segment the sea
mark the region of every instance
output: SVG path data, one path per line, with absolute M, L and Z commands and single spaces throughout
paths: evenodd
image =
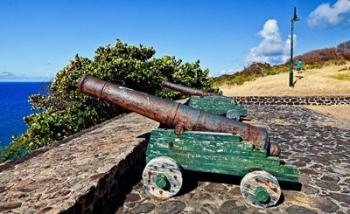
M 48 90 L 49 82 L 0 82 L 0 146 L 7 146 L 11 142 L 12 136 L 17 136 L 25 132 L 27 127 L 24 121 L 24 117 L 30 114 L 38 112 L 32 110 L 30 105 L 28 101 L 28 97 L 33 94 L 38 93 L 46 95 Z

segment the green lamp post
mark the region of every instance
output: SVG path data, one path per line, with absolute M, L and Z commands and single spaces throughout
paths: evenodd
M 289 82 L 289 87 L 293 87 L 293 65 L 293 47 L 294 27 L 294 23 L 300 20 L 297 16 L 296 6 L 295 8 L 294 6 L 294 14 L 292 19 L 291 20 L 291 40 L 290 45 L 291 43 L 290 60 L 290 65 Z

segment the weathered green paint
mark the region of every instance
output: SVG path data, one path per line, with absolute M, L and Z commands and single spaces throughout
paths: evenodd
M 209 112 L 222 115 L 226 115 L 227 112 L 231 110 L 231 115 L 233 111 L 234 112 L 238 114 L 240 116 L 247 116 L 247 110 L 242 106 L 238 104 L 233 100 L 227 97 L 221 96 L 206 96 L 202 97 L 196 96 L 191 96 L 189 100 L 188 105 L 194 108 L 196 108 Z
M 260 201 L 260 202 L 265 203 L 269 200 L 270 197 L 269 194 L 265 188 L 261 186 L 258 186 L 255 191 L 256 198 Z
M 222 141 L 237 142 L 241 142 L 241 139 L 239 135 L 235 135 L 228 133 L 217 133 L 213 134 L 213 132 L 209 132 L 191 131 L 185 132 L 179 136 L 176 136 L 173 129 L 167 129 L 169 130 L 163 129 L 156 129 L 152 131 L 152 136 L 156 138 L 161 137 L 169 137 L 173 138 L 175 137 L 178 139 L 199 139 L 203 141 Z M 247 143 L 247 145 L 252 145 L 251 143 Z
M 172 129 L 167 130 L 157 129 L 152 131 L 146 154 L 147 162 L 156 157 L 163 156 L 167 156 L 173 159 L 186 170 L 209 172 L 223 174 L 242 176 L 254 170 L 263 170 L 268 172 L 275 176 L 278 180 L 295 182 L 298 181 L 299 173 L 298 169 L 294 166 L 282 165 L 279 158 L 267 156 L 267 151 L 263 149 L 254 149 L 252 144 L 241 140 L 239 136 L 226 133 L 203 132 L 185 131 L 181 136 L 177 136 Z
M 155 182 L 157 186 L 161 189 L 166 189 L 166 186 L 167 188 L 169 182 L 168 181 L 166 176 L 160 173 L 156 175 L 156 182 Z

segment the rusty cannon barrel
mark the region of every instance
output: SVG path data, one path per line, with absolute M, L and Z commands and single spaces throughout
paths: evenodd
M 220 132 L 237 134 L 244 140 L 252 142 L 255 148 L 267 149 L 270 155 L 278 156 L 280 152 L 279 146 L 275 144 L 270 144 L 268 134 L 266 129 L 226 118 L 226 117 L 210 113 L 197 109 L 169 100 L 164 99 L 145 93 L 121 86 L 113 84 L 91 76 L 83 76 L 79 81 L 78 86 L 78 90 L 83 93 L 103 99 L 129 110 L 140 114 L 151 119 L 157 121 L 166 126 L 175 129 L 176 134 L 181 134 L 184 130 Z
M 165 88 L 171 89 L 182 93 L 182 94 L 195 96 L 199 96 L 203 97 L 204 96 L 213 96 L 218 94 L 211 93 L 203 90 L 192 88 L 178 84 L 173 83 L 166 81 L 162 81 L 160 85 Z

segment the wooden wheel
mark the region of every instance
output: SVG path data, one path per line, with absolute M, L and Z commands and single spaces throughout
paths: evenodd
M 170 158 L 165 156 L 160 156 L 162 157 L 157 157 L 153 159 L 148 163 L 143 171 L 142 178 L 142 182 L 145 188 L 146 192 L 155 197 L 159 199 L 164 200 L 169 198 L 175 195 L 180 191 L 182 184 L 182 175 L 181 170 L 178 164 L 174 160 Z
M 277 179 L 272 175 L 265 171 L 255 171 L 245 175 L 242 180 L 240 186 L 240 190 L 243 197 L 246 202 L 251 205 L 255 207 L 262 208 L 270 207 L 275 205 L 278 203 L 281 193 L 281 189 Z

